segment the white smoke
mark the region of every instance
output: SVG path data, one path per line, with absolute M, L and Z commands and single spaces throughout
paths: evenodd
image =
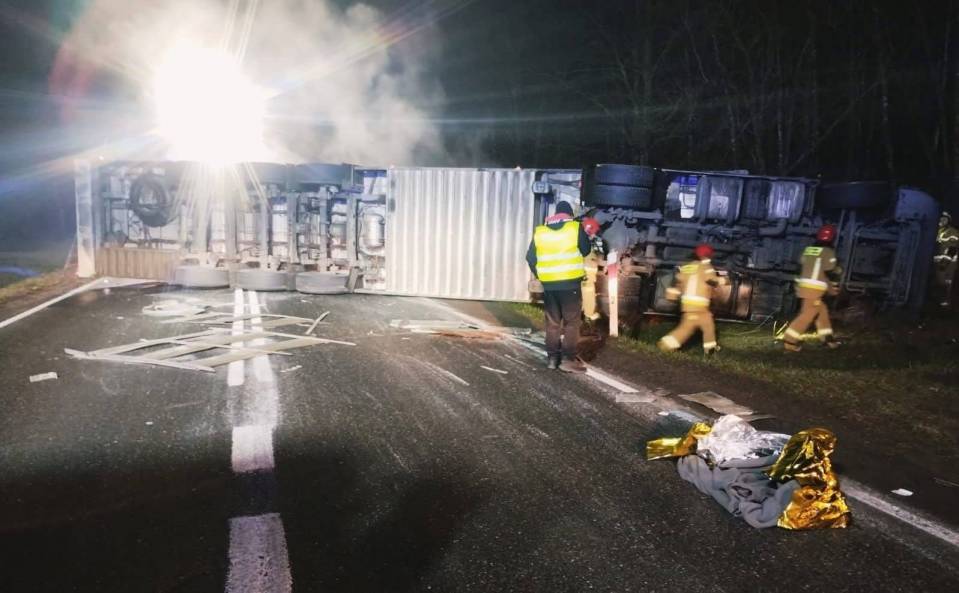
M 63 52 L 70 62 L 93 63 L 99 72 L 111 71 L 120 88 L 132 93 L 142 105 L 147 105 L 150 76 L 160 56 L 177 42 L 228 50 L 243 57 L 242 70 L 253 82 L 272 91 L 264 133 L 273 160 L 287 162 L 320 161 L 380 165 L 425 164 L 442 160 L 442 140 L 430 114 L 443 105 L 442 88 L 429 74 L 439 44 L 437 29 L 431 25 L 427 14 L 407 14 L 395 19 L 361 3 L 342 10 L 327 0 L 99 0 L 93 0 L 65 40 Z

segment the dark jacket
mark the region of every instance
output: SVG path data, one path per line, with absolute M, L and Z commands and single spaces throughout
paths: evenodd
M 581 287 L 582 279 L 575 279 L 552 282 L 542 282 L 545 291 L 579 290 Z M 580 224 L 578 239 L 578 248 L 581 254 L 585 257 L 591 252 L 591 241 L 581 225 Z M 531 270 L 534 276 L 538 278 L 538 274 L 536 269 L 537 261 L 535 241 L 531 240 L 527 252 L 526 259 Z M 559 230 L 568 220 L 559 221 L 546 225 L 553 230 Z

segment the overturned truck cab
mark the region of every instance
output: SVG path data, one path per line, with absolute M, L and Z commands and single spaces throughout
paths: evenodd
M 719 318 L 758 321 L 790 313 L 794 307 L 793 285 L 802 251 L 813 242 L 818 227 L 829 222 L 838 227 L 837 252 L 844 269 L 841 285 L 848 298 L 865 300 L 878 309 L 902 309 L 917 314 L 924 302 L 931 269 L 939 207 L 935 199 L 916 189 L 869 182 L 823 185 L 812 179 L 751 175 L 744 172 L 713 172 L 660 169 L 622 165 L 597 165 L 584 172 L 583 202 L 593 216 L 601 222 L 605 249 L 617 253 L 619 317 L 627 321 L 640 313 L 675 313 L 676 304 L 664 298 L 666 289 L 672 285 L 675 267 L 690 257 L 694 245 L 705 242 L 715 247 L 715 267 L 728 273 L 730 282 L 715 295 L 711 308 Z M 609 286 L 601 272 L 597 284 L 600 310 L 608 311 Z

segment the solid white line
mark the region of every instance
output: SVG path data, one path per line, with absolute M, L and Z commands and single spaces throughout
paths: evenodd
M 245 360 L 239 360 L 229 363 L 228 368 L 228 386 L 234 387 L 243 385 L 245 380 Z M 244 313 L 244 302 L 243 289 L 237 287 L 234 294 L 234 317 L 241 317 Z M 232 325 L 232 335 L 239 335 L 243 333 L 244 320 L 234 321 Z
M 274 377 L 267 354 L 253 358 L 253 364 L 254 374 L 258 381 L 262 383 L 274 383 Z M 249 291 L 248 294 L 250 309 L 250 314 L 256 316 L 251 319 L 251 326 L 255 331 L 262 330 L 261 308 L 256 291 Z M 258 346 L 266 344 L 266 340 L 261 338 L 252 342 L 251 346 Z
M 923 517 L 909 510 L 886 501 L 869 489 L 855 481 L 840 476 L 840 488 L 849 497 L 914 527 L 954 547 L 959 547 L 959 532 L 943 524 Z
M 254 425 L 233 427 L 232 438 L 231 465 L 234 472 L 239 474 L 257 471 L 266 471 L 274 469 L 273 434 L 274 427 L 270 425 Z
M 634 394 L 639 392 L 637 389 L 617 379 L 612 376 L 600 371 L 591 366 L 587 368 L 586 375 L 589 377 L 607 385 L 623 393 Z
M 285 533 L 280 515 L 274 513 L 256 516 L 240 517 L 230 519 L 230 540 L 229 553 L 230 565 L 225 589 L 226 593 L 290 593 L 292 589 L 292 579 Z
M 0 322 L 0 329 L 1 329 L 47 308 L 52 305 L 69 298 L 78 294 L 101 286 L 106 287 L 110 279 L 108 278 L 102 278 L 93 281 L 71 290 L 19 314 Z

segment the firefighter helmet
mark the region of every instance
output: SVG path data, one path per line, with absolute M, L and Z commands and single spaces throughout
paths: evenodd
M 712 257 L 714 253 L 714 249 L 709 245 L 704 243 L 696 246 L 694 252 L 695 256 L 699 259 L 708 259 Z
M 950 213 L 944 210 L 942 210 L 940 218 L 940 226 L 942 227 L 949 226 L 952 221 L 952 217 Z
M 831 224 L 823 224 L 818 231 L 816 237 L 817 241 L 827 243 L 832 243 L 836 236 L 836 229 L 835 225 Z
M 597 235 L 600 229 L 600 225 L 598 221 L 594 218 L 590 217 L 584 217 L 581 223 L 584 230 L 591 238 Z

